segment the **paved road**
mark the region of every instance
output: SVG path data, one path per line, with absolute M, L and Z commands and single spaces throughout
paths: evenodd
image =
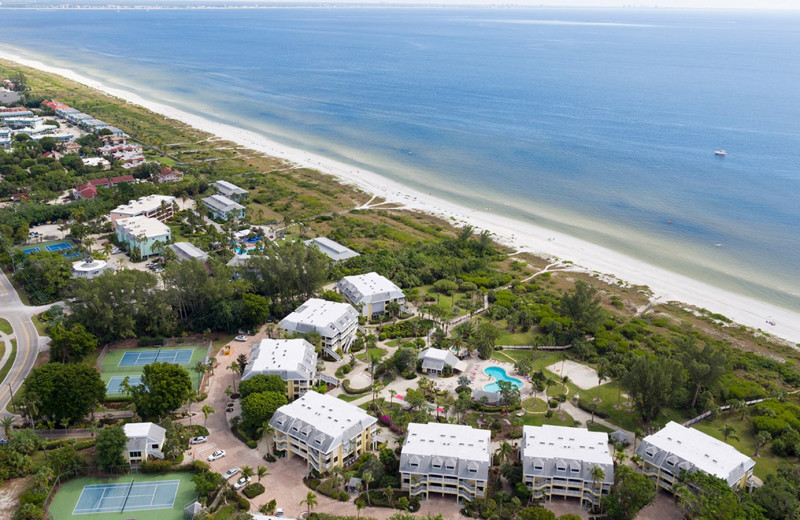
M 31 320 L 33 315 L 48 308 L 48 306 L 38 307 L 28 307 L 23 304 L 4 272 L 0 272 L 0 316 L 9 321 L 14 331 L 11 337 L 17 339 L 17 353 L 13 366 L 0 387 L 0 418 L 9 414 L 6 409 L 11 397 L 10 389 L 16 395 L 24 380 L 34 365 L 40 347 L 46 345 L 46 338 L 41 338 Z M 12 347 L 8 342 L 8 348 Z

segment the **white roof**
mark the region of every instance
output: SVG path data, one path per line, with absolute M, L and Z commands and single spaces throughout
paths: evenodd
M 113 265 L 109 265 L 105 260 L 97 259 L 89 259 L 87 260 L 80 260 L 72 263 L 72 268 L 73 272 L 90 272 L 98 270 L 107 268 L 114 269 Z
M 242 379 L 247 379 L 257 374 L 272 375 L 279 375 L 284 381 L 293 380 L 311 380 L 316 370 L 317 355 L 313 346 L 304 339 L 263 339 L 252 348 L 249 362 L 244 371 Z
M 243 266 L 247 264 L 251 257 L 245 254 L 237 254 L 229 261 L 225 264 L 230 267 L 238 267 Z
M 205 204 L 213 209 L 223 213 L 227 213 L 231 211 L 244 209 L 244 206 L 222 195 L 217 194 L 201 199 Z
M 177 242 L 168 246 L 181 258 L 190 258 L 202 260 L 206 260 L 208 258 L 208 254 L 196 246 L 188 242 Z
M 161 207 L 162 202 L 171 206 L 176 197 L 164 195 L 152 194 L 138 199 L 127 204 L 119 206 L 112 211 L 112 213 L 123 215 L 135 216 L 157 210 Z
M 108 160 L 102 157 L 86 157 L 81 159 L 83 165 L 88 166 L 99 166 L 106 165 L 110 164 Z
M 580 428 L 546 425 L 540 427 L 532 426 L 523 426 L 523 433 L 522 456 L 527 457 L 535 457 L 551 459 L 557 458 L 571 460 L 579 460 L 587 463 L 613 465 L 613 461 L 608 445 L 608 434 L 601 432 L 592 432 L 586 429 Z
M 129 423 L 124 425 L 123 427 L 125 435 L 129 438 L 136 438 L 147 437 L 152 439 L 163 440 L 165 433 L 165 429 L 151 422 L 146 422 L 144 423 Z
M 738 473 L 741 468 L 752 468 L 755 463 L 751 458 L 741 453 L 728 444 L 714 438 L 698 430 L 670 421 L 666 426 L 654 434 L 648 436 L 643 440 L 643 444 L 648 444 L 667 452 L 671 453 L 691 463 L 700 470 L 708 474 L 715 475 L 727 481 L 732 473 Z
M 117 229 L 132 237 L 158 238 L 170 235 L 170 229 L 167 225 L 152 217 L 136 216 L 117 220 L 115 224 Z
M 342 293 L 346 295 L 349 300 L 356 304 L 365 303 L 382 302 L 405 298 L 402 290 L 395 284 L 388 279 L 374 272 L 361 275 L 347 276 L 342 279 L 337 285 Z
M 408 425 L 406 438 L 402 447 L 402 453 L 408 455 L 453 457 L 463 460 L 471 460 L 489 462 L 491 457 L 491 434 L 490 430 L 477 429 L 470 426 L 444 423 L 429 423 L 425 424 L 411 423 Z
M 247 190 L 242 189 L 236 185 L 224 180 L 217 180 L 212 185 L 219 189 L 222 194 L 227 196 L 233 194 L 241 195 L 242 194 L 246 194 Z
M 312 298 L 299 307 L 280 322 L 279 326 L 284 329 L 300 333 L 306 333 L 314 330 L 324 337 L 333 337 L 355 325 L 358 319 L 358 313 L 350 304 L 333 302 L 316 298 Z
M 336 242 L 325 237 L 319 237 L 305 241 L 305 243 L 308 246 L 313 244 L 324 254 L 336 261 L 343 260 L 354 257 L 359 256 L 359 254 L 352 250 Z

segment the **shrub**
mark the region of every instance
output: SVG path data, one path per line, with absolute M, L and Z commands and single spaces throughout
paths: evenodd
M 238 508 L 243 511 L 249 511 L 250 509 L 250 502 L 244 497 L 239 497 L 238 500 Z
M 320 484 L 320 479 L 307 479 L 305 483 L 311 490 L 316 491 L 318 488 Z
M 247 447 L 251 449 L 256 449 L 258 444 L 257 441 L 253 440 L 248 440 L 246 443 Z
M 257 496 L 265 492 L 265 489 L 263 485 L 259 483 L 251 483 L 244 488 L 242 492 L 247 498 L 252 499 Z
M 553 409 L 558 407 L 558 402 L 556 399 L 552 399 L 552 398 L 548 400 L 548 406 Z
M 346 491 L 342 490 L 340 490 L 338 496 L 338 500 L 342 502 L 346 502 L 349 501 L 349 495 Z
M 350 385 L 349 379 L 343 379 L 342 386 L 346 393 L 351 394 L 362 394 L 371 390 L 369 386 L 361 388 L 355 388 Z M 343 366 L 348 366 L 347 364 Z

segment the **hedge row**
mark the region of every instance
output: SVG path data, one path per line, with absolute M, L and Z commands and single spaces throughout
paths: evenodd
M 346 393 L 355 395 L 358 394 L 362 394 L 370 391 L 371 387 L 369 386 L 361 388 L 353 388 L 350 384 L 349 379 L 343 379 L 342 386 Z

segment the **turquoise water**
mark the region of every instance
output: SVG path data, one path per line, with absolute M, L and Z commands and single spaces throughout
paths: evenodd
M 192 113 L 259 132 L 279 142 L 350 163 L 473 208 L 492 211 L 591 241 L 698 280 L 800 311 L 800 137 L 800 13 L 725 10 L 585 9 L 462 9 L 278 8 L 274 9 L 114 10 L 1 10 L 0 46 Z M 727 157 L 714 157 L 716 149 L 727 149 Z
M 493 366 L 485 368 L 484 373 L 495 379 L 495 382 L 484 386 L 483 390 L 489 392 L 496 392 L 500 391 L 497 381 L 507 381 L 515 385 L 519 390 L 523 385 L 521 380 L 508 376 L 503 368 Z

